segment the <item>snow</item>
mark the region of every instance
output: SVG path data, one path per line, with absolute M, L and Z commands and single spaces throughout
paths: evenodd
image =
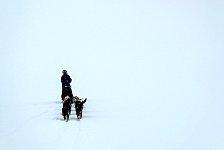
M 223 141 L 224 137 L 223 105 L 224 73 L 223 48 L 224 32 L 223 28 L 224 2 L 217 0 L 211 1 L 187 0 L 180 1 L 122 0 L 93 0 L 79 1 L 73 0 L 61 1 L 57 0 L 21 1 L 9 0 L 0 2 L 0 62 L 1 72 L 0 89 L 1 102 L 0 109 L 0 150 L 47 150 L 51 149 L 58 150 L 66 149 L 81 150 L 95 149 L 100 150 L 134 150 L 138 149 L 147 150 L 224 150 L 224 145 Z M 80 97 L 87 97 L 82 120 L 77 121 L 73 107 L 69 122 L 62 121 L 61 109 L 62 105 L 60 101 L 61 87 L 60 78 L 62 69 L 66 69 L 73 80 L 72 85 L 73 92 Z

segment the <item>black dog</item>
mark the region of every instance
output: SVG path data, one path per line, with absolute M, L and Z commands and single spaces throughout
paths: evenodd
M 71 112 L 71 102 L 72 104 L 71 100 L 72 101 L 70 97 L 68 96 L 67 95 L 64 99 L 63 103 L 62 114 L 64 118 L 64 120 L 68 121 L 69 120 L 69 116 Z
M 75 96 L 74 99 L 75 106 L 76 110 L 76 115 L 78 119 L 81 119 L 82 117 L 83 104 L 87 101 L 87 98 L 83 99 L 78 98 L 80 97 Z

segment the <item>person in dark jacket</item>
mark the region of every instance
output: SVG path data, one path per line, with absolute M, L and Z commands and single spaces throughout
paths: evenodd
M 62 71 L 63 75 L 61 77 L 62 88 L 62 92 L 61 97 L 63 101 L 65 97 L 68 96 L 71 98 L 73 98 L 72 90 L 71 87 L 70 82 L 71 84 L 72 80 L 68 74 L 69 73 L 65 70 Z

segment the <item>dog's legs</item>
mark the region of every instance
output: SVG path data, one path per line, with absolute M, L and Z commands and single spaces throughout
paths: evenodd
M 77 118 L 80 119 L 82 118 L 82 111 L 79 111 L 77 114 Z
M 82 117 L 82 110 L 80 113 L 80 120 Z
M 71 106 L 68 111 L 69 116 L 71 113 Z

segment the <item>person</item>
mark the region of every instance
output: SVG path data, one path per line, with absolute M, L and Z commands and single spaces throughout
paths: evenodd
M 61 77 L 62 88 L 62 92 L 61 97 L 63 101 L 65 97 L 68 96 L 71 98 L 73 98 L 73 95 L 70 83 L 72 82 L 72 80 L 70 76 L 68 74 L 67 70 L 63 70 L 62 73 L 63 75 Z

